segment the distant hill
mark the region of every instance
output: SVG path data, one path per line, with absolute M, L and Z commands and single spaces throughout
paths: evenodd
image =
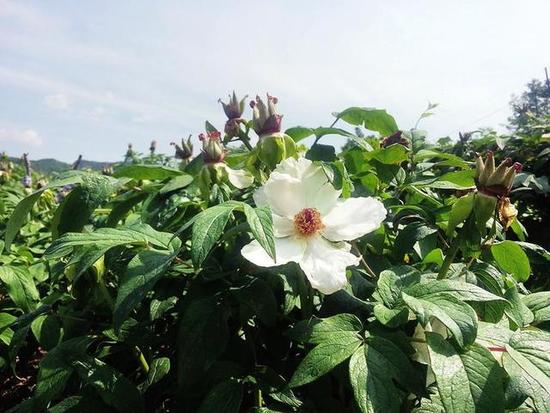
M 31 160 L 31 163 L 33 170 L 44 174 L 49 174 L 53 172 L 59 172 L 67 170 L 72 169 L 72 164 L 64 162 L 51 158 L 45 158 L 47 159 Z M 114 163 L 106 162 L 100 162 L 96 161 L 82 160 L 79 169 L 83 169 L 102 170 L 104 167 L 112 165 Z M 17 158 L 10 158 L 14 162 L 21 162 L 21 160 Z

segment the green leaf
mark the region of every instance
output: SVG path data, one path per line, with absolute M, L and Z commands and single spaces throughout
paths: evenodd
M 361 340 L 359 336 L 356 332 L 340 332 L 324 340 L 310 351 L 298 366 L 291 379 L 289 384 L 290 388 L 304 385 L 314 381 L 326 374 L 350 357 L 361 344 Z
M 27 313 L 34 309 L 39 298 L 39 294 L 37 290 L 32 276 L 26 267 L 16 267 L 4 265 L 0 267 L 0 279 L 6 286 L 8 294 L 15 304 L 23 311 Z
M 156 283 L 166 271 L 175 257 L 177 253 L 170 253 L 162 251 L 150 250 L 146 250 L 138 253 L 129 263 L 126 271 L 120 282 L 113 313 L 113 321 L 115 330 L 118 330 L 129 314 L 143 299 L 149 291 L 151 291 Z M 179 249 L 179 239 L 176 238 L 178 245 L 175 250 Z
M 472 344 L 467 351 L 460 353 L 448 342 L 443 339 L 440 335 L 427 332 L 426 336 L 432 369 L 436 378 L 437 389 L 446 413 L 479 412 L 493 412 L 504 411 L 504 372 L 497 362 L 488 350 L 477 344 Z
M 269 207 L 253 208 L 247 204 L 243 204 L 245 215 L 253 236 L 275 262 L 276 261 L 275 240 L 273 229 L 272 213 Z
M 167 357 L 161 357 L 155 359 L 150 363 L 150 367 L 145 384 L 144 385 L 144 390 L 163 379 L 167 375 L 170 370 L 170 359 Z
M 202 403 L 197 413 L 239 413 L 243 397 L 243 385 L 234 380 L 227 380 L 216 385 L 208 394 Z
M 177 341 L 178 357 L 178 391 L 186 392 L 205 377 L 205 373 L 208 369 L 224 351 L 229 339 L 229 331 L 227 321 L 229 310 L 225 302 L 216 296 L 207 296 L 209 297 L 192 300 L 182 315 Z
M 527 306 L 534 316 L 534 322 L 538 323 L 545 321 L 550 321 L 550 291 L 540 291 L 542 292 L 533 293 L 522 297 L 523 304 Z
M 176 176 L 168 181 L 159 191 L 160 194 L 164 194 L 184 188 L 193 182 L 193 176 L 186 174 Z
M 550 334 L 542 331 L 519 331 L 514 334 L 510 340 L 510 343 L 506 347 L 507 352 L 503 354 L 503 365 L 508 374 L 517 382 L 520 391 L 531 398 L 536 408 L 540 412 L 550 412 Z
M 148 197 L 148 194 L 145 192 L 137 192 L 129 191 L 112 200 L 111 202 L 113 206 L 111 211 L 108 217 L 106 222 L 106 226 L 115 227 L 120 220 L 135 206 Z
M 475 169 L 469 169 L 469 170 L 450 172 L 444 174 L 434 179 L 430 179 L 425 181 L 415 182 L 414 184 L 419 187 L 426 187 L 438 189 L 446 189 L 457 190 L 470 189 L 475 187 L 474 177 L 475 173 Z
M 65 197 L 55 213 L 52 223 L 52 236 L 55 238 L 64 233 L 69 232 L 80 232 L 84 226 L 89 222 L 94 210 L 107 200 L 108 198 L 116 189 L 114 183 L 110 177 L 99 175 L 84 175 L 80 186 L 75 188 Z
M 378 304 L 374 306 L 373 312 L 377 320 L 387 327 L 393 328 L 406 323 L 408 321 L 409 311 L 406 307 L 391 308 L 391 309 L 382 304 Z
M 82 174 L 77 174 L 73 173 L 61 179 L 56 180 L 29 195 L 20 202 L 17 205 L 10 217 L 6 225 L 5 236 L 5 249 L 9 250 L 12 243 L 20 229 L 25 222 L 29 213 L 42 194 L 47 189 L 51 189 L 68 185 L 80 183 L 82 180 Z
M 419 375 L 415 370 L 408 358 L 397 346 L 387 339 L 376 336 L 367 336 L 366 344 L 358 348 L 350 359 L 349 370 L 349 376 L 353 391 L 355 400 L 361 412 L 365 413 L 382 412 L 398 412 L 402 399 L 402 393 L 395 387 L 394 379 L 411 390 L 416 389 L 421 390 L 423 384 Z
M 318 161 L 331 162 L 336 159 L 336 155 L 335 148 L 331 145 L 326 145 L 318 143 L 312 145 L 305 155 L 307 159 L 314 161 Z
M 310 136 L 314 135 L 314 132 L 312 128 L 304 127 L 300 126 L 296 126 L 288 129 L 284 133 L 289 136 L 296 142 L 300 141 Z
M 361 322 L 355 315 L 342 313 L 331 317 L 318 319 L 319 318 L 313 318 L 296 323 L 294 327 L 289 332 L 289 336 L 295 340 L 306 343 L 317 344 L 337 337 L 343 333 L 359 333 L 362 328 Z
M 452 166 L 457 166 L 463 168 L 461 169 L 466 169 L 470 168 L 470 164 L 461 158 L 455 155 L 434 150 L 428 149 L 420 149 L 415 155 L 415 159 L 417 162 L 429 159 L 437 158 L 452 162 Z
M 295 142 L 297 142 L 314 135 L 319 139 L 326 135 L 336 135 L 349 137 L 354 135 L 344 130 L 337 128 L 329 127 L 307 128 L 308 127 L 296 126 L 298 127 L 293 127 L 286 130 L 285 134 L 289 135 Z
M 534 315 L 530 310 L 523 302 L 519 293 L 516 285 L 513 285 L 507 289 L 505 293 L 506 298 L 510 304 L 505 310 L 506 315 L 519 327 L 523 327 L 528 325 L 532 323 L 534 319 Z
M 37 406 L 45 407 L 50 401 L 58 397 L 63 391 L 70 377 L 74 370 L 73 365 L 74 361 L 82 357 L 91 341 L 89 337 L 77 337 L 66 341 L 53 348 L 44 358 L 40 363 L 40 368 L 38 374 L 36 387 L 33 398 Z
M 0 313 L 0 342 L 2 342 L 6 345 L 9 346 L 14 333 L 10 326 L 14 323 L 17 318 L 9 313 Z M 1 366 L 0 369 L 1 371 Z
M 431 317 L 435 317 L 445 325 L 450 331 L 461 348 L 474 342 L 476 336 L 477 324 L 477 316 L 473 308 L 461 300 L 450 294 L 446 293 L 427 294 L 417 298 L 409 295 L 403 292 L 402 295 L 404 301 L 416 315 L 422 325 L 425 326 L 429 321 Z
M 230 201 L 207 209 L 198 214 L 193 225 L 192 234 L 192 248 L 191 253 L 194 266 L 198 268 L 206 258 L 208 254 L 221 235 L 232 213 L 235 209 L 240 207 L 239 203 Z
M 460 197 L 453 205 L 449 216 L 447 230 L 447 236 L 452 237 L 454 230 L 457 226 L 465 221 L 469 216 L 473 208 L 474 202 L 474 194 L 470 192 L 470 194 Z
M 522 248 L 517 243 L 507 240 L 499 243 L 496 243 L 491 246 L 491 252 L 498 266 L 504 271 L 513 275 L 515 279 L 519 282 L 527 281 L 531 272 L 529 260 Z
M 477 302 L 492 301 L 506 301 L 505 299 L 475 285 L 461 281 L 445 279 L 447 280 L 433 280 L 423 281 L 413 285 L 404 290 L 407 294 L 417 298 L 420 298 L 434 294 L 443 293 L 449 294 L 461 300 Z
M 61 326 L 57 318 L 51 315 L 41 315 L 34 320 L 31 324 L 31 329 L 38 343 L 48 351 L 54 348 L 59 342 L 62 336 Z
M 232 288 L 231 291 L 242 305 L 243 315 L 248 318 L 249 317 L 256 316 L 268 326 L 272 326 L 275 324 L 277 313 L 277 302 L 270 286 L 264 281 L 258 278 L 249 278 L 247 283 L 241 287 L 237 288 Z
M 371 108 L 359 107 L 350 107 L 336 114 L 338 119 L 341 119 L 350 124 L 364 126 L 366 129 L 377 132 L 382 136 L 388 136 L 398 131 L 398 128 L 395 119 L 384 110 Z
M 415 246 L 419 241 L 424 239 L 430 235 L 437 232 L 437 228 L 431 228 L 422 222 L 414 222 L 409 224 L 399 232 L 395 240 L 394 246 L 397 253 L 400 258 L 405 254 L 415 250 Z
M 74 363 L 75 368 L 83 382 L 93 388 L 99 395 L 105 404 L 113 407 L 120 412 L 144 412 L 144 405 L 141 395 L 134 384 L 117 370 L 97 359 L 91 357 L 87 357 Z
M 177 169 L 154 165 L 128 165 L 117 168 L 113 174 L 113 176 L 117 178 L 124 177 L 131 178 L 135 180 L 162 180 L 183 174 L 183 172 Z
M 101 228 L 89 233 L 68 233 L 55 240 L 45 251 L 44 256 L 47 259 L 58 259 L 71 253 L 75 247 L 92 247 L 107 250 L 114 247 L 124 245 L 146 246 L 149 244 L 174 251 L 176 245 L 172 234 L 157 231 L 145 224 L 141 224 L 130 227 L 117 229 L 113 228 Z
M 409 151 L 406 147 L 400 144 L 393 144 L 386 148 L 381 148 L 368 153 L 368 158 L 377 160 L 383 164 L 390 165 L 398 165 L 407 160 Z

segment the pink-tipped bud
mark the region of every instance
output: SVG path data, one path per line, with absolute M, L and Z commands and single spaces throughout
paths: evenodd
M 282 115 L 278 115 L 276 106 L 278 102 L 278 98 L 267 94 L 267 106 L 264 102 L 258 95 L 255 101 L 251 101 L 250 105 L 253 111 L 253 127 L 255 131 L 260 137 L 280 132 L 282 120 Z
M 199 136 L 199 140 L 202 141 L 203 147 L 202 151 L 205 164 L 206 163 L 216 163 L 223 162 L 225 157 L 225 149 L 220 139 L 221 135 L 219 131 L 214 131 L 210 132 L 207 132 L 207 134 L 201 133 Z

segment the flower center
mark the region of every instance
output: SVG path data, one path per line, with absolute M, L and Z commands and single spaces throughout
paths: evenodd
M 296 229 L 301 235 L 305 236 L 309 236 L 314 234 L 318 231 L 324 227 L 321 220 L 321 216 L 318 210 L 314 208 L 304 208 L 299 213 L 294 216 L 294 225 Z

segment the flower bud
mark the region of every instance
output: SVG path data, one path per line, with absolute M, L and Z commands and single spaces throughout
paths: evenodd
M 241 118 L 243 113 L 246 100 L 248 96 L 247 94 L 239 101 L 234 91 L 229 97 L 229 103 L 225 103 L 220 99 L 217 101 L 222 104 L 223 109 L 226 115 L 229 120 Z
M 31 188 L 32 186 L 32 177 L 29 175 L 25 175 L 22 179 L 22 185 L 26 188 Z
M 475 194 L 474 206 L 473 210 L 474 212 L 476 224 L 480 232 L 484 232 L 485 230 L 487 221 L 494 215 L 497 204 L 497 198 L 489 194 L 483 192 L 479 192 Z
M 229 103 L 225 103 L 220 99 L 218 100 L 222 105 L 225 113 L 228 119 L 226 122 L 224 129 L 225 134 L 230 138 L 239 136 L 240 128 L 240 124 L 246 122 L 242 117 L 245 105 L 246 100 L 249 95 L 246 95 L 239 101 L 234 91 L 233 90 L 233 94 L 229 96 Z
M 499 203 L 499 218 L 506 231 L 510 226 L 518 215 L 518 211 L 515 206 L 511 203 L 510 199 L 506 197 L 502 199 Z
M 203 146 L 202 150 L 204 162 L 208 164 L 213 163 L 219 163 L 224 161 L 225 155 L 225 149 L 220 139 L 220 133 L 216 131 L 208 132 L 206 135 L 202 133 L 199 136 L 199 140 L 202 141 Z
M 276 106 L 278 99 L 267 94 L 267 106 L 258 95 L 255 101 L 251 101 L 250 105 L 253 111 L 253 128 L 260 138 L 267 135 L 279 133 L 281 129 L 282 115 L 277 114 Z
M 181 146 L 180 146 L 174 142 L 172 142 L 169 144 L 175 147 L 175 158 L 183 161 L 187 161 L 188 160 L 192 157 L 193 153 L 193 145 L 191 141 L 191 134 L 186 141 L 182 138 L 181 142 Z
M 133 147 L 132 143 L 129 143 L 128 146 L 125 156 L 124 163 L 128 162 L 130 160 L 135 160 L 136 156 L 136 154 L 134 150 L 133 151 Z
M 156 150 L 157 144 L 156 140 L 152 140 L 150 146 L 149 151 L 150 149 L 150 155 L 152 156 L 154 155 Z
M 393 134 L 386 137 L 382 140 L 381 145 L 382 148 L 385 148 L 394 144 L 399 144 L 407 148 L 410 148 L 411 144 L 410 140 L 406 137 L 404 136 L 402 131 L 398 131 Z
M 475 176 L 476 186 L 479 192 L 483 193 L 488 196 L 496 197 L 500 198 L 505 197 L 509 194 L 516 174 L 521 171 L 522 165 L 517 162 L 513 164 L 511 158 L 506 158 L 499 166 L 495 168 L 494 156 L 492 152 L 488 152 L 485 163 L 479 154 L 476 159 L 476 171 Z
M 295 142 L 290 136 L 280 132 L 261 137 L 257 146 L 257 151 L 258 159 L 270 169 L 273 170 L 281 161 L 290 157 L 295 157 L 297 153 Z

